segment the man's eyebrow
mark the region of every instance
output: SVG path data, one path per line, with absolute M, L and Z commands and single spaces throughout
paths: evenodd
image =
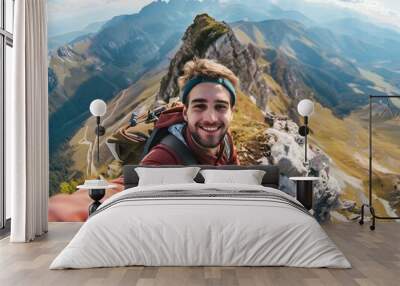
M 214 102 L 219 103 L 230 105 L 229 104 L 231 103 L 225 100 L 217 100 Z
M 192 105 L 193 104 L 198 103 L 204 103 L 209 102 L 206 99 L 202 98 L 197 98 L 199 99 L 195 99 L 191 100 Z M 229 105 L 230 103 L 231 102 L 224 100 L 220 99 L 213 101 L 216 103 Z
M 202 103 L 207 102 L 207 100 L 202 98 L 197 98 L 199 99 L 195 99 L 191 100 L 191 103 Z

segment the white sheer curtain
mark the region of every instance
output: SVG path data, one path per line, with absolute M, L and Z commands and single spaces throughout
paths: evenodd
M 47 68 L 47 0 L 19 0 L 15 2 L 14 35 L 14 49 L 13 92 L 11 98 L 6 99 L 6 180 L 6 187 L 11 189 L 11 231 L 10 242 L 28 242 L 47 231 L 48 227 L 47 213 L 48 209 L 48 185 L 49 181 L 48 174 L 48 91 Z

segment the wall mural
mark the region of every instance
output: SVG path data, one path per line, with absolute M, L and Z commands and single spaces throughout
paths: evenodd
M 151 112 L 168 103 L 172 105 L 179 97 L 178 79 L 185 63 L 195 57 L 212 59 L 231 69 L 241 81 L 230 129 L 240 164 L 273 164 L 281 167 L 281 190 L 293 194 L 296 186 L 287 177 L 304 175 L 307 170 L 304 164 L 304 138 L 298 134 L 298 127 L 304 123 L 297 111 L 297 104 L 301 99 L 308 98 L 314 100 L 315 110 L 309 121 L 310 132 L 308 150 L 310 173 L 322 177 L 315 187 L 314 205 L 315 215 L 319 221 L 349 221 L 358 218 L 361 204 L 367 200 L 368 172 L 368 95 L 400 94 L 400 7 L 388 7 L 383 0 L 372 13 L 368 1 L 274 1 L 270 0 L 252 1 L 183 0 L 157 1 L 96 1 L 96 5 L 89 5 L 94 1 L 49 0 L 49 39 L 50 180 L 49 221 L 85 221 L 90 200 L 85 190 L 76 191 L 76 187 L 86 179 L 94 178 L 99 174 L 109 181 L 118 182 L 123 162 L 138 163 L 143 147 L 142 141 L 153 127 Z M 374 202 L 377 212 L 383 215 L 400 214 L 400 121 L 398 117 L 400 101 L 377 101 L 373 103 L 375 126 L 373 134 L 374 144 Z M 100 137 L 100 163 L 97 163 L 96 121 L 89 111 L 91 101 L 98 98 L 107 102 L 107 111 L 101 121 L 106 133 Z M 126 135 L 136 138 L 135 143 L 126 144 Z M 107 190 L 107 197 L 122 189 Z M 141 122 L 128 128 L 132 119 Z M 385 11 L 391 11 L 390 16 L 385 17 Z M 385 112 L 390 106 L 390 113 Z

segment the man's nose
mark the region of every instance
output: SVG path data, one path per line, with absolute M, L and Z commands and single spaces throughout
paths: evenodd
M 218 116 L 217 118 L 217 114 L 214 111 L 210 110 L 211 111 L 207 111 L 205 115 L 204 121 L 208 122 L 206 123 L 212 123 L 210 124 L 217 122 Z

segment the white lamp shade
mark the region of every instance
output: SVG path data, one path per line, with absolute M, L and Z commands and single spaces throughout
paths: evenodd
M 309 116 L 313 113 L 314 109 L 314 104 L 311 100 L 307 99 L 305 99 L 300 101 L 297 107 L 298 113 L 303 116 Z
M 96 99 L 92 101 L 90 105 L 90 111 L 93 116 L 102 116 L 106 114 L 107 108 L 106 104 L 103 100 L 99 99 Z

